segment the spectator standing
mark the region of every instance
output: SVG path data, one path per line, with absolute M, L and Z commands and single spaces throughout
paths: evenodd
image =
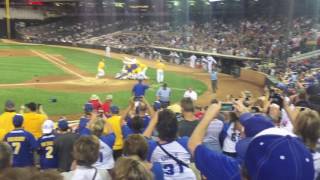
M 296 136 L 283 129 L 277 128 L 257 128 L 254 125 L 252 130 L 256 131 L 254 138 L 248 141 L 243 141 L 243 148 L 239 149 L 244 158 L 243 163 L 239 164 L 236 160 L 216 151 L 211 151 L 202 144 L 202 140 L 205 134 L 204 128 L 206 130 L 209 124 L 219 113 L 221 106 L 215 104 L 210 106 L 202 121 L 199 124 L 191 136 L 188 146 L 195 159 L 196 166 L 207 179 L 288 179 L 299 179 L 312 180 L 314 177 L 314 170 L 312 157 L 309 151 L 300 141 Z
M 115 136 L 115 141 L 113 147 L 113 156 L 114 160 L 117 160 L 122 154 L 123 145 L 123 141 L 122 124 L 122 118 L 119 113 L 120 113 L 119 108 L 116 106 L 112 106 L 111 109 L 112 116 L 110 118 L 106 119 L 106 123 L 110 124 L 114 132 Z M 108 133 L 106 129 L 105 129 L 104 133 Z
M 221 135 L 223 142 L 223 153 L 231 157 L 236 157 L 237 155 L 235 147 L 236 147 L 236 144 L 240 139 L 242 131 L 242 127 L 240 122 L 239 119 L 234 112 L 230 112 L 229 115 L 229 123 L 226 123 L 223 128 L 222 135 Z
M 188 91 L 187 89 L 184 94 L 184 98 L 191 98 L 192 101 L 196 101 L 198 97 L 197 93 L 190 87 L 189 89 L 188 87 Z
M 71 165 L 73 160 L 72 155 L 73 146 L 76 140 L 78 139 L 79 135 L 76 134 L 71 132 L 69 126 L 68 121 L 64 119 L 60 119 L 58 123 L 58 129 L 56 137 L 54 144 L 54 148 L 58 155 L 58 170 L 61 172 L 66 172 L 70 171 Z
M 151 119 L 151 115 L 153 114 L 153 110 L 149 103 L 147 102 L 145 98 L 142 98 L 141 101 L 137 107 L 132 106 L 132 102 L 130 106 L 132 108 L 126 114 L 126 120 L 129 127 L 134 133 L 143 133 L 149 124 Z
M 13 117 L 16 113 L 15 109 L 15 105 L 13 101 L 9 100 L 8 99 L 5 103 L 5 107 L 4 111 L 0 116 L 0 139 L 1 141 L 6 134 L 14 129 L 13 123 L 12 121 Z
M 316 172 L 315 178 L 318 180 L 320 177 L 320 153 L 316 151 L 316 147 L 318 142 L 318 140 L 320 137 L 320 131 L 319 133 L 320 125 L 320 119 L 319 115 L 316 111 L 308 109 L 306 109 L 298 114 L 297 118 L 295 120 L 296 125 L 294 129 L 295 134 L 296 134 L 301 137 L 304 143 L 310 150 L 313 156 L 315 170 Z
M 162 106 L 162 107 L 166 107 L 170 105 L 171 90 L 168 86 L 167 88 L 167 84 L 165 82 L 162 86 L 162 87 L 159 88 L 156 94 L 158 102 L 159 100 L 160 102 Z
M 147 161 L 148 149 L 148 144 L 146 140 L 142 135 L 136 134 L 131 134 L 133 135 L 129 135 L 127 139 L 125 140 L 123 150 L 123 155 L 131 158 L 136 159 L 142 163 L 145 167 L 148 170 L 153 172 L 154 178 L 156 180 L 162 180 L 164 179 L 163 175 L 164 176 L 161 164 L 157 162 L 153 163 L 152 164 Z
M 164 82 L 164 74 L 165 64 L 160 61 L 162 60 L 158 60 L 156 65 L 157 73 L 157 82 L 160 83 Z
M 93 107 L 93 110 L 97 112 L 101 107 L 101 104 L 99 96 L 95 94 L 92 94 L 90 98 L 89 103 L 91 103 Z
M 218 84 L 218 74 L 215 68 L 213 71 L 212 69 L 211 76 L 211 80 L 212 92 L 215 93 L 216 93 Z
M 99 140 L 99 145 L 100 143 L 99 150 L 99 159 L 92 165 L 98 169 L 105 170 L 110 170 L 114 167 L 114 163 L 113 152 L 112 148 L 114 145 L 115 139 L 115 135 L 113 132 L 112 127 L 108 124 L 102 119 L 99 119 L 95 120 L 90 120 L 95 122 L 90 123 L 89 127 L 93 135 L 95 135 Z M 108 134 L 104 134 L 105 127 L 107 127 Z
M 101 105 L 101 109 L 102 109 L 105 115 L 106 116 L 108 117 L 109 116 L 111 112 L 110 111 L 110 107 L 112 106 L 112 102 L 113 96 L 110 94 L 106 96 L 105 102 Z
M 187 146 L 188 138 L 177 138 L 178 124 L 176 116 L 172 111 L 166 109 L 162 111 L 155 114 L 146 130 L 143 135 L 148 138 L 150 138 L 155 128 L 159 134 L 159 141 L 149 140 L 149 151 L 148 160 L 152 163 L 156 162 L 161 163 L 164 174 L 165 179 L 180 180 L 184 179 L 188 179 L 195 180 L 196 177 L 193 171 L 189 166 L 191 161 L 191 156 L 186 148 Z
M 93 167 L 93 165 L 99 158 L 99 141 L 97 137 L 93 136 L 85 136 L 81 137 L 75 142 L 74 147 L 72 153 L 74 157 L 76 167 L 74 171 L 62 173 L 63 177 L 64 175 L 64 180 L 111 180 L 111 178 L 106 170 L 98 170 L 97 168 Z
M 178 122 L 178 133 L 179 137 L 183 137 L 185 136 L 190 137 L 193 131 L 198 124 L 199 122 L 195 116 L 194 115 L 194 108 L 193 101 L 189 98 L 183 98 L 180 103 L 182 110 L 182 120 Z
M 34 136 L 29 132 L 24 130 L 23 128 L 23 124 L 24 118 L 21 114 L 16 114 L 13 118 L 13 122 L 15 129 L 6 134 L 4 140 L 6 142 L 10 145 L 13 151 L 13 162 L 12 166 L 15 167 L 26 167 L 33 166 L 34 164 L 34 154 L 32 154 L 36 151 L 37 147 L 37 143 Z
M 38 151 L 37 151 L 40 157 L 40 167 L 42 170 L 47 169 L 57 169 L 58 167 L 58 157 L 57 152 L 54 148 L 54 142 L 56 137 L 54 134 L 54 122 L 51 120 L 47 120 L 43 123 L 42 130 L 43 136 L 38 139 L 38 146 L 39 144 Z
M 11 148 L 6 142 L 0 141 L 0 174 L 2 174 L 2 172 L 6 169 L 11 167 L 12 159 L 12 150 Z
M 47 117 L 43 112 L 42 114 L 38 113 L 37 112 L 38 107 L 41 108 L 41 105 L 37 105 L 36 103 L 32 102 L 29 103 L 24 106 L 26 107 L 24 114 L 23 112 L 24 122 L 23 126 L 25 130 L 33 134 L 33 136 L 37 139 L 41 137 L 42 135 L 42 125 L 47 118 Z
M 134 96 L 134 97 L 139 98 L 144 97 L 147 89 L 150 87 L 142 82 L 144 81 L 140 79 L 139 79 L 137 84 L 135 85 L 134 86 L 132 90 L 132 92 Z
M 116 162 L 115 169 L 115 176 L 114 180 L 154 180 L 154 178 L 151 172 L 138 160 L 134 158 L 126 157 L 122 157 Z

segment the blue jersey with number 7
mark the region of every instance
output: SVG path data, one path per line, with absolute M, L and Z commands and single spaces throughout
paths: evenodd
M 13 167 L 22 167 L 33 166 L 34 164 L 34 160 L 33 153 L 37 148 L 37 142 L 32 134 L 22 129 L 16 129 L 5 135 L 4 141 L 8 143 L 11 147 L 13 151 Z
M 40 168 L 43 169 L 54 169 L 58 168 L 58 159 L 57 154 L 54 150 L 54 145 L 55 135 L 51 134 L 47 134 L 45 135 L 44 135 L 38 139 L 39 148 L 38 149 L 38 153 L 40 157 Z

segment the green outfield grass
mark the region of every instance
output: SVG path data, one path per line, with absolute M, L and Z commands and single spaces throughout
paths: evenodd
M 19 83 L 24 82 L 33 78 L 37 76 L 62 75 L 66 74 L 61 70 L 55 66 L 48 62 L 43 60 L 39 57 L 16 57 L 12 56 L 14 57 L 0 57 L 0 71 L 1 75 L 0 82 L 1 84 L 10 83 Z
M 3 105 L 1 103 L 8 99 L 12 99 L 19 105 L 32 101 L 43 104 L 45 109 L 49 115 L 65 115 L 81 113 L 83 104 L 86 102 L 92 93 L 80 93 L 56 92 L 31 88 L 16 88 L 14 89 L 0 89 L 0 108 L 3 109 Z M 10 83 L 23 82 L 32 79 L 34 75 L 43 76 L 64 74 L 64 72 L 47 62 L 42 60 L 38 57 L 11 57 L 9 58 L 0 58 L 0 72 L 2 77 L 6 77 L 0 79 L 0 83 Z M 100 59 L 105 57 L 102 56 L 78 50 L 69 49 L 60 47 L 54 47 L 42 45 L 11 45 L 0 43 L 0 49 L 31 49 L 40 50 L 49 54 L 56 55 L 62 55 L 65 61 L 74 65 L 81 69 L 90 73 L 95 74 L 97 69 L 97 64 Z M 206 90 L 206 85 L 200 81 L 191 78 L 187 76 L 181 75 L 171 72 L 165 72 L 165 80 L 173 90 L 172 101 L 175 102 L 180 100 L 186 88 L 191 87 L 197 90 L 200 95 Z M 131 94 L 131 89 L 123 90 L 123 91 L 114 93 L 114 103 L 122 108 L 126 107 Z M 151 78 L 150 83 L 151 87 L 146 96 L 150 103 L 155 100 L 155 93 L 159 85 L 155 83 L 155 78 L 156 74 L 154 69 L 149 69 L 147 75 Z M 114 59 L 107 59 L 106 67 L 108 75 L 114 76 L 122 67 L 122 62 Z M 55 98 L 59 101 L 56 103 L 51 103 L 50 99 Z M 25 67 L 24 71 L 14 69 L 17 67 Z M 107 93 L 100 93 L 99 96 L 104 98 Z M 26 65 L 26 58 L 28 58 L 28 65 Z

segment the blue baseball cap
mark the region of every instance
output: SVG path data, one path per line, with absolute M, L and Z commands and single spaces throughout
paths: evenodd
M 243 113 L 240 117 L 240 122 L 243 126 L 244 128 L 244 132 L 246 137 L 238 141 L 236 145 L 236 151 L 240 159 L 243 160 L 245 157 L 246 152 L 248 147 L 252 140 L 255 135 L 266 129 L 274 127 L 274 125 L 269 117 L 266 116 L 261 114 Z
M 84 106 L 84 111 L 87 112 L 92 112 L 93 111 L 93 107 L 92 103 L 86 103 Z
M 250 179 L 255 180 L 271 180 L 296 179 L 313 180 L 315 173 L 313 159 L 312 155 L 308 149 L 301 141 L 297 136 L 293 134 L 286 130 L 279 128 L 270 128 L 261 132 L 255 136 L 249 145 L 244 162 L 249 175 Z
M 161 109 L 161 105 L 160 101 L 154 101 L 153 107 L 155 111 L 159 111 L 157 110 Z
M 58 121 L 58 127 L 59 129 L 64 131 L 68 129 L 69 129 L 69 125 L 67 120 L 66 119 L 62 119 Z
M 240 122 L 244 127 L 244 132 L 247 138 L 248 137 L 252 137 L 254 136 L 263 130 L 267 129 L 268 128 L 274 127 L 274 124 L 273 124 L 271 119 L 268 117 L 262 114 L 255 114 L 249 113 L 245 113 L 240 116 Z
M 110 109 L 112 114 L 116 114 L 119 113 L 119 107 L 115 106 L 111 106 L 111 108 Z
M 23 123 L 24 119 L 22 115 L 21 114 L 18 114 L 14 115 L 13 119 L 13 123 L 15 127 L 21 127 Z

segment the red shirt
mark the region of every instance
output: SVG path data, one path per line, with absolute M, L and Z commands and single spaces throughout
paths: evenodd
M 106 101 L 108 102 L 104 102 L 101 106 L 102 111 L 103 110 L 105 114 L 108 113 L 110 113 L 111 102 L 110 101 Z
M 101 104 L 99 100 L 91 100 L 89 101 L 92 105 L 94 110 L 98 111 L 101 107 Z
M 204 113 L 200 111 L 195 113 L 195 117 L 199 120 L 201 120 L 203 118 L 204 114 Z

